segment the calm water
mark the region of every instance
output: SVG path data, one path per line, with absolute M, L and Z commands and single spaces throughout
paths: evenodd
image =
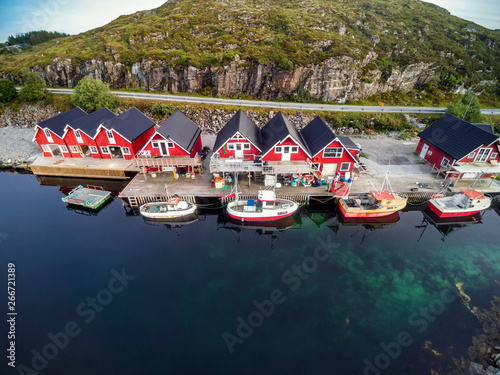
M 7 320 L 7 263 L 14 262 L 16 271 L 16 364 L 50 374 L 378 374 L 426 374 L 429 369 L 444 366 L 452 356 L 463 355 L 481 326 L 453 293 L 455 283 L 462 282 L 474 305 L 484 308 L 498 291 L 500 277 L 499 216 L 492 210 L 485 213 L 481 223 L 468 226 L 444 236 L 434 227 L 422 225 L 423 212 L 402 212 L 399 222 L 377 229 L 343 225 L 330 214 L 315 214 L 301 217 L 291 228 L 268 235 L 257 229 L 228 228 L 217 215 L 209 215 L 190 225 L 170 229 L 163 225 L 147 225 L 139 216 L 127 216 L 119 200 L 115 201 L 96 216 L 86 216 L 67 210 L 57 186 L 40 186 L 35 176 L 0 173 L 0 195 L 2 202 L 0 221 L 0 263 L 2 320 Z M 4 322 L 0 343 L 4 354 L 9 345 L 8 327 Z M 6 365 L 10 361 L 2 355 L 1 373 L 18 373 Z

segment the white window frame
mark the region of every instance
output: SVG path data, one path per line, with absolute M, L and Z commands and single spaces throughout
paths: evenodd
M 235 150 L 234 143 L 228 143 L 227 146 L 227 150 Z
M 73 153 L 79 153 L 77 146 L 71 145 L 70 147 L 70 151 Z
M 110 151 L 108 147 L 106 146 L 101 146 L 100 149 L 101 147 L 101 152 L 104 154 L 110 154 Z
M 61 152 L 62 153 L 69 153 L 67 147 L 64 145 L 59 145 Z
M 341 147 L 328 147 L 324 149 L 323 154 L 323 158 L 341 158 L 343 155 L 343 148 Z M 327 152 L 331 152 L 334 156 L 329 156 L 328 157 Z M 340 153 L 339 155 L 339 151 L 340 149 Z
M 51 153 L 50 147 L 47 145 L 43 145 L 41 146 L 43 151 L 44 152 Z
M 283 153 L 283 147 L 281 146 L 276 146 L 275 149 L 275 153 L 279 154 Z
M 122 147 L 122 154 L 125 155 L 129 155 L 131 154 L 130 149 L 129 147 Z
M 159 149 L 159 142 L 157 141 L 153 141 L 152 144 L 152 148 Z
M 243 146 L 243 150 L 250 150 L 250 143 L 244 143 Z
M 170 141 L 167 141 L 167 148 L 175 148 L 175 146 L 174 142 Z
M 440 165 L 442 166 L 440 167 L 447 168 L 449 165 L 450 167 L 450 162 L 451 162 L 448 158 L 444 157 L 443 158 Z
M 299 147 L 297 146 L 291 146 L 290 153 L 298 153 L 298 151 Z
M 54 141 L 51 134 L 50 130 L 46 129 L 45 128 L 44 133 L 45 135 L 47 140 L 51 143 L 55 142 Z
M 97 147 L 95 146 L 89 146 L 89 147 L 91 154 L 98 154 L 99 152 Z
M 487 148 L 480 148 L 477 153 L 477 155 L 475 159 L 474 158 L 474 162 L 486 162 L 488 159 L 492 150 L 493 149 Z
M 116 139 L 115 141 L 114 135 L 112 131 L 113 130 L 106 130 L 106 134 L 108 139 L 111 144 L 116 144 Z
M 469 152 L 468 158 L 474 158 L 475 156 L 475 152 L 471 152 L 470 154 Z
M 74 130 L 75 137 L 78 143 L 83 143 L 83 140 L 81 136 L 81 132 L 78 130 Z
M 496 152 L 492 152 L 490 155 L 490 159 L 496 159 L 498 155 L 498 153 Z
M 351 163 L 347 162 L 342 162 L 340 167 L 340 171 L 349 171 L 351 166 Z M 344 165 L 347 165 L 347 168 L 344 168 Z

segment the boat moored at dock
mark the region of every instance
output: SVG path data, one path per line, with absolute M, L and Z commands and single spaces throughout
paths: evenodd
M 439 217 L 457 217 L 474 215 L 489 208 L 491 204 L 491 198 L 485 196 L 481 193 L 475 190 L 461 190 L 460 192 L 452 196 L 447 196 L 437 195 L 429 200 L 428 207 L 433 213 Z
M 381 191 L 372 191 L 368 194 L 352 195 L 348 197 L 343 197 L 339 199 L 339 205 L 342 215 L 346 217 L 378 217 L 391 215 L 396 212 L 401 210 L 407 205 L 407 199 L 387 190 Z
M 153 202 L 144 204 L 140 208 L 140 212 L 142 216 L 151 219 L 170 219 L 177 218 L 189 215 L 194 214 L 196 210 L 196 205 L 190 202 L 182 201 L 177 197 L 171 195 L 166 202 Z

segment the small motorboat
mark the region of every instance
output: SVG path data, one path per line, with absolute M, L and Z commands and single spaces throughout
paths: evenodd
M 428 207 L 433 213 L 439 217 L 456 217 L 473 215 L 485 210 L 491 206 L 491 198 L 485 196 L 481 193 L 475 190 L 461 190 L 460 192 L 452 196 L 445 196 L 438 194 L 430 199 L 428 203 Z
M 274 189 L 270 190 L 259 190 L 258 196 L 257 200 L 251 199 L 243 200 L 239 199 L 239 193 L 235 192 L 235 200 L 227 204 L 227 214 L 234 219 L 241 221 L 273 221 L 282 219 L 292 215 L 298 208 L 298 204 L 292 200 L 276 198 L 276 193 Z
M 188 215 L 194 214 L 197 208 L 195 204 L 190 202 L 185 201 L 181 201 L 178 197 L 173 196 L 168 198 L 167 202 L 153 202 L 144 204 L 140 207 L 140 211 L 141 215 L 147 218 L 152 219 L 169 219 L 181 217 Z
M 352 217 L 379 217 L 391 215 L 398 211 L 402 210 L 407 205 L 407 199 L 393 192 L 386 173 L 384 181 L 380 190 L 374 190 L 367 194 L 351 195 L 339 198 L 339 207 L 343 216 L 347 218 Z M 384 190 L 384 186 L 386 182 L 391 190 Z

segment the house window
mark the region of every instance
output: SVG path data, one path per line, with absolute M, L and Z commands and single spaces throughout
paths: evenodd
M 298 153 L 298 146 L 292 146 L 291 149 L 291 153 Z
M 174 148 L 175 147 L 173 142 L 168 142 L 167 145 L 168 148 Z
M 445 168 L 449 166 L 450 164 L 450 160 L 444 157 L 443 158 L 441 163 L 441 167 Z
M 341 163 L 341 166 L 340 171 L 349 171 L 350 169 L 351 163 L 349 163 L 343 162 L 345 163 Z
M 52 136 L 50 131 L 48 130 L 44 130 L 45 135 L 46 137 L 49 142 L 53 142 Z
M 338 158 L 342 157 L 343 149 L 341 148 L 325 148 L 323 155 L 324 158 Z
M 114 138 L 114 136 L 112 132 L 113 131 L 106 131 L 107 136 L 109 141 L 111 144 L 115 144 L 116 142 Z
M 243 145 L 243 149 L 246 150 L 250 150 L 250 144 L 248 143 L 244 143 Z
M 81 139 L 81 134 L 79 130 L 75 130 L 74 132 L 75 136 L 77 139 L 78 140 L 80 141 Z
M 72 145 L 71 147 L 70 145 L 70 149 L 72 153 L 78 153 L 78 150 L 76 146 Z
M 68 153 L 68 150 L 66 146 L 64 145 L 63 145 L 58 146 L 60 147 L 62 153 Z
M 130 149 L 127 147 L 123 147 L 122 150 L 123 155 L 130 155 Z
M 491 149 L 483 148 L 478 151 L 475 161 L 478 162 L 486 162 L 492 150 Z
M 230 143 L 227 145 L 227 149 L 230 150 L 234 150 L 234 143 Z
M 106 146 L 101 146 L 101 152 L 105 154 L 109 154 L 110 153 L 108 147 Z
M 97 147 L 93 146 L 90 146 L 90 152 L 93 154 L 97 154 L 98 152 L 98 151 Z
M 471 152 L 468 156 L 468 158 L 474 158 L 475 154 L 475 152 Z
M 155 142 L 152 142 L 152 147 L 155 148 L 159 148 L 159 143 L 157 141 L 153 141 Z
M 491 158 L 492 159 L 496 159 L 498 154 L 496 153 L 498 152 L 495 152 L 491 153 L 490 159 Z
M 48 145 L 42 145 L 42 150 L 45 152 L 50 152 L 50 149 Z
M 282 147 L 281 146 L 277 146 L 275 150 L 276 153 L 282 153 Z

